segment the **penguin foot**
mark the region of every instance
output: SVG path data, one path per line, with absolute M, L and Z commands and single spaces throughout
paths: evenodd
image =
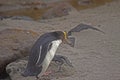
M 52 73 L 52 71 L 48 71 L 44 73 L 43 76 L 47 76 Z

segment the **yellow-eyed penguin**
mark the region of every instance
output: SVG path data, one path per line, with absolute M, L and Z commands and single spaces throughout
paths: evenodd
M 31 50 L 31 53 L 30 53 L 27 67 L 24 73 L 23 72 L 23 76 L 42 76 L 48 67 L 50 63 L 53 58 L 58 47 L 62 42 L 67 43 L 68 43 L 67 38 L 67 33 L 62 31 L 54 31 L 56 32 L 51 32 L 43 34 L 36 42 L 33 46 Z

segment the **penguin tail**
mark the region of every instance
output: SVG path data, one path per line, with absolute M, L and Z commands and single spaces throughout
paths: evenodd
M 24 72 L 22 73 L 20 74 L 25 77 L 32 76 L 37 76 L 41 71 L 41 67 L 32 67 L 30 68 L 26 68 Z

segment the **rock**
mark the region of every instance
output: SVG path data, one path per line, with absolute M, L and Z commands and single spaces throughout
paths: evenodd
M 27 61 L 25 60 L 21 60 L 19 61 L 20 60 L 13 62 L 7 65 L 6 70 L 12 80 L 24 80 L 28 80 L 28 79 L 26 79 L 24 76 L 23 78 L 21 74 L 23 70 L 24 70 L 27 63 Z M 30 80 L 31 78 L 31 76 L 29 79 Z M 32 78 L 32 79 L 34 80 L 34 78 Z
M 79 0 L 78 3 L 80 5 L 88 5 L 92 3 L 92 1 L 90 0 Z
M 6 65 L 15 60 L 23 57 L 28 55 L 29 53 L 29 51 L 31 47 L 37 38 L 38 36 L 38 34 L 34 32 L 29 30 L 13 29 L 6 29 L 2 31 L 0 31 L 0 77 L 4 74 L 2 74 L 5 70 Z
M 22 20 L 33 21 L 33 19 L 29 17 L 25 16 L 12 16 L 11 19 L 16 20 Z
M 0 16 L 0 20 L 6 19 L 12 17 L 10 16 Z
M 57 17 L 61 17 L 64 16 L 69 15 L 69 13 L 73 8 L 70 4 L 66 3 L 61 3 L 57 5 L 52 8 L 51 8 L 47 11 L 45 12 L 41 18 L 44 19 L 49 19 Z
M 0 16 L 0 20 L 7 19 L 18 20 L 22 20 L 33 21 L 33 19 L 29 17 L 25 16 Z
M 31 77 L 24 77 L 21 75 L 24 71 L 27 65 L 27 58 L 23 58 L 25 59 L 18 60 L 7 65 L 6 70 L 7 72 L 10 76 L 12 80 L 34 80 L 37 78 L 33 76 Z M 61 70 L 62 71 L 58 72 L 58 64 L 56 64 L 56 63 L 52 61 L 48 69 L 46 70 L 48 71 L 52 71 L 52 73 L 46 76 L 42 76 L 39 80 L 49 80 L 54 79 L 58 78 L 56 79 L 66 77 L 73 75 L 75 71 L 73 67 L 68 66 L 66 63 L 62 65 Z

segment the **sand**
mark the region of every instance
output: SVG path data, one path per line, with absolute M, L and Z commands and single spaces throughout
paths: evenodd
M 76 26 L 81 23 L 89 24 L 100 29 L 106 33 L 104 34 L 103 34 L 99 32 L 91 30 L 81 31 L 83 32 L 78 33 L 74 33 L 73 36 L 75 36 L 76 40 L 76 43 L 74 48 L 64 44 L 60 46 L 61 47 L 57 50 L 57 54 L 61 54 L 67 56 L 72 62 L 76 71 L 74 75 L 67 77 L 56 79 L 59 80 L 120 80 L 120 33 L 119 35 L 120 29 L 120 1 L 118 0 L 117 1 L 105 4 L 105 5 L 99 7 L 78 11 L 71 12 L 71 14 L 67 16 L 59 18 L 51 19 L 47 20 L 31 21 L 17 20 L 5 19 L 1 21 L 0 22 L 0 30 L 2 30 L 8 28 L 18 28 L 23 29 L 32 30 L 39 33 L 43 33 L 56 30 L 64 30 L 68 31 L 72 28 Z

